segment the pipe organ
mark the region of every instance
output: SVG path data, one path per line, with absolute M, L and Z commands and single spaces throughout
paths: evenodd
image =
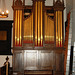
M 45 25 L 45 30 L 44 33 L 45 31 L 44 39 L 45 37 L 45 42 L 46 44 L 50 43 L 54 43 L 54 19 L 49 16 L 52 14 L 48 14 L 45 10 L 44 16 L 45 15 L 44 23 Z M 53 16 L 54 16 L 54 15 L 53 14 Z
M 15 46 L 22 46 L 22 10 L 16 10 L 15 13 L 15 21 L 14 19 L 15 23 L 15 40 L 14 38 L 15 42 Z
M 56 47 L 62 47 L 62 11 L 56 11 L 56 17 L 55 15 L 56 19 Z
M 35 17 L 35 46 L 43 46 L 43 2 L 41 1 L 36 1 L 34 6 L 35 8 L 34 7 L 35 11 L 34 10 Z
M 33 11 L 30 16 L 24 20 L 24 34 L 23 39 L 24 37 L 23 42 L 24 43 L 33 43 Z
M 55 75 L 64 75 L 64 57 L 64 33 L 63 18 L 64 2 L 64 0 L 60 1 L 61 0 L 53 0 L 53 6 L 45 6 L 45 0 L 32 0 L 33 2 L 33 6 L 25 5 L 25 0 L 13 0 L 13 6 L 12 6 L 14 14 L 14 18 L 13 33 L 13 69 L 15 73 L 16 71 L 18 75 L 21 74 L 19 75 L 31 74 L 29 75 L 38 74 L 43 74 L 48 75 L 46 74 Z

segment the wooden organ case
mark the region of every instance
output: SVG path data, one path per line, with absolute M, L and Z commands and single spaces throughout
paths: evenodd
M 31 0 L 33 1 L 33 5 L 31 6 L 25 5 L 25 0 L 13 0 L 13 6 L 12 6 L 14 13 L 14 17 L 13 34 L 13 71 L 17 72 L 19 74 L 17 75 L 32 74 L 41 74 L 60 75 L 64 75 L 64 33 L 63 18 L 64 2 L 64 0 L 60 1 L 61 0 L 53 0 L 53 6 L 45 6 L 45 0 Z

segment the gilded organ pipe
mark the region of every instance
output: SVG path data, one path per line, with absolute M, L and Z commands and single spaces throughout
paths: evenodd
M 56 11 L 56 47 L 62 47 L 62 11 Z
M 43 46 L 43 21 L 42 16 L 43 18 L 42 8 L 43 10 L 42 3 L 44 3 L 40 1 L 36 1 L 35 6 L 35 46 Z
M 15 46 L 21 46 L 22 44 L 22 35 L 21 32 L 22 34 L 21 28 L 22 30 L 22 10 L 16 10 L 15 13 Z
M 47 44 L 52 43 L 54 43 L 54 20 L 50 18 L 46 12 L 46 10 L 44 14 L 45 14 L 45 20 L 44 18 L 45 22 L 44 21 L 45 25 L 45 37 L 44 35 L 45 39 L 45 43 Z
M 24 24 L 24 32 L 23 39 L 24 37 L 23 43 L 33 43 L 33 11 L 29 17 L 25 19 Z

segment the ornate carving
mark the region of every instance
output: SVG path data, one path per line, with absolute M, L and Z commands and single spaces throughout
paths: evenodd
M 64 8 L 64 1 L 60 2 L 62 1 L 58 0 L 56 2 L 53 0 L 54 11 L 55 10 L 63 10 Z
M 21 6 L 22 5 L 22 1 L 20 0 L 16 0 L 15 3 L 16 6 Z
M 25 5 L 25 0 L 23 0 L 23 5 Z

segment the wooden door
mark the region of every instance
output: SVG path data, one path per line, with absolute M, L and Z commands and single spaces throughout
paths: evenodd
M 38 68 L 38 51 L 36 50 L 25 50 L 24 53 L 24 70 L 37 70 Z
M 25 74 L 52 74 L 53 66 L 53 51 L 47 50 L 25 50 L 24 53 L 24 66 Z
M 56 71 L 55 75 L 63 75 L 64 73 L 64 65 L 63 67 L 64 63 L 64 57 L 63 53 L 55 53 L 55 71 Z
M 40 65 L 40 69 L 43 70 L 52 70 L 53 68 L 53 51 L 47 50 L 41 50 L 40 53 L 40 62 L 39 60 Z

